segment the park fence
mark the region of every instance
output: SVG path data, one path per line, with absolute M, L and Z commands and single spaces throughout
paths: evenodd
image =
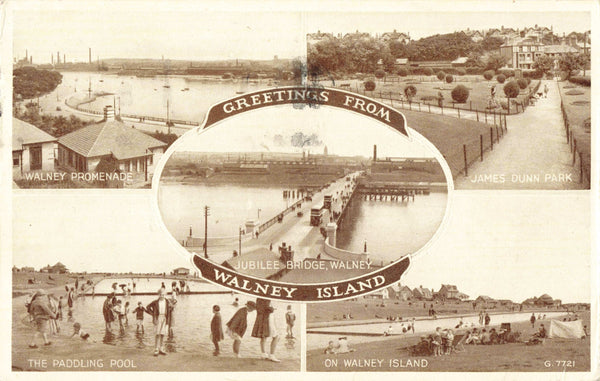
M 566 133 L 566 138 L 569 145 L 570 152 L 572 153 L 572 166 L 579 166 L 579 182 L 589 187 L 591 183 L 591 163 L 587 160 L 584 159 L 585 155 L 584 156 L 577 144 L 577 137 L 573 133 L 573 129 L 569 122 L 568 117 L 563 102 L 561 92 L 561 110 Z

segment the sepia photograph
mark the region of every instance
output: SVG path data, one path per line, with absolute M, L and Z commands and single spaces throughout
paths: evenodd
M 436 17 L 437 26 L 433 27 L 428 21 L 431 15 L 425 12 L 351 14 L 342 12 L 316 13 L 308 17 L 307 52 L 307 71 L 312 81 L 372 97 L 404 112 L 410 125 L 435 144 L 451 167 L 457 189 L 523 189 L 558 190 L 589 189 L 591 172 L 591 16 L 589 12 L 489 12 L 447 13 Z
M 199 132 L 190 132 L 175 143 L 161 173 L 158 188 L 158 207 L 167 230 L 186 250 L 241 273 L 261 278 L 291 283 L 320 283 L 343 280 L 375 271 L 406 256 L 415 254 L 433 238 L 444 218 L 448 202 L 448 183 L 436 149 L 416 135 L 411 139 L 374 119 L 324 105 L 309 110 L 288 105 L 271 107 L 237 115 Z
M 307 370 L 318 372 L 377 372 L 381 371 L 428 372 L 580 372 L 591 370 L 592 338 L 596 337 L 591 306 L 590 248 L 588 197 L 577 193 L 567 197 L 529 195 L 501 197 L 491 194 L 463 195 L 455 192 L 453 211 L 445 234 L 430 247 L 427 253 L 417 257 L 406 275 L 398 283 L 366 296 L 343 301 L 307 305 Z M 558 358 L 569 362 L 555 362 Z M 530 214 L 538 215 L 534 221 Z
M 203 371 L 300 371 L 301 305 L 248 297 L 205 281 L 189 261 L 172 252 L 158 232 L 151 213 L 149 193 L 127 195 L 112 194 L 97 198 L 87 196 L 73 197 L 48 194 L 36 196 L 43 206 L 33 206 L 26 197 L 16 197 L 14 204 L 19 213 L 13 218 L 14 233 L 12 279 L 12 371 Z M 85 221 L 73 219 L 72 207 L 93 217 Z M 63 231 L 78 231 L 77 236 L 65 241 Z M 110 215 L 116 215 L 120 216 L 117 230 Z M 39 218 L 44 214 L 54 215 L 52 220 Z
M 295 83 L 299 74 L 293 60 L 305 55 L 302 35 L 293 33 L 291 27 L 300 25 L 299 13 L 251 13 L 253 17 L 241 12 L 199 12 L 175 11 L 164 14 L 139 9 L 134 2 L 124 2 L 116 7 L 102 7 L 102 3 L 92 3 L 91 8 L 39 9 L 18 10 L 14 12 L 13 71 L 13 131 L 12 138 L 13 188 L 149 188 L 157 163 L 170 144 L 185 132 L 200 125 L 209 107 L 220 100 L 255 89 Z M 217 42 L 225 36 L 236 34 L 236 41 L 225 45 Z M 175 28 L 156 29 L 159 24 L 172 24 Z M 280 39 L 270 37 L 276 33 Z

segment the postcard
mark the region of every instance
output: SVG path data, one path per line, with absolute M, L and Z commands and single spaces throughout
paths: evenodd
M 73 377 L 170 377 L 248 380 L 252 379 L 397 378 L 397 372 L 410 379 L 557 379 L 597 379 L 597 253 L 598 178 L 591 79 L 597 68 L 593 44 L 599 9 L 592 2 L 514 3 L 379 2 L 373 4 L 320 2 L 166 2 L 150 1 L 2 2 L 2 202 L 2 290 L 10 302 L 4 310 L 3 374 L 7 379 Z

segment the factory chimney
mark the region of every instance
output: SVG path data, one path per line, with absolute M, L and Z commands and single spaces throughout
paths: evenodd
M 378 146 L 374 145 L 373 150 L 373 162 L 376 162 L 377 160 L 377 147 Z
M 89 49 L 89 64 L 91 65 L 92 62 L 91 47 Z

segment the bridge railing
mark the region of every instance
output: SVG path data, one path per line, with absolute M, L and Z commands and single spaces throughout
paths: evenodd
M 277 223 L 280 216 L 284 216 L 295 210 L 296 208 L 301 206 L 302 202 L 304 202 L 306 198 L 302 198 L 302 199 L 296 202 L 287 208 L 277 215 L 259 226 L 257 230 L 259 234 L 261 233 L 276 223 Z

